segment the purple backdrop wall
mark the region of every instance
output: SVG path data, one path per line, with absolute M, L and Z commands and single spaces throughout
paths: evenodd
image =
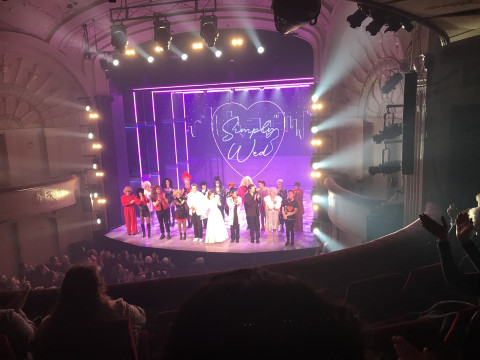
M 301 83 L 265 83 L 254 87 L 238 86 L 207 88 L 160 89 L 137 90 L 132 97 L 133 111 L 126 111 L 126 132 L 131 180 L 149 179 L 154 184 L 165 176 L 172 178 L 176 187 L 184 171 L 189 171 L 194 182 L 207 181 L 209 188 L 213 183 L 213 177 L 218 174 L 224 183 L 232 181 L 238 186 L 242 177 L 249 174 L 255 180 L 264 179 L 268 186 L 274 185 L 278 178 L 283 178 L 286 187 L 292 188 L 295 181 L 300 181 L 306 190 L 313 185 L 309 175 L 311 154 L 309 124 L 311 115 L 309 109 L 310 103 L 308 82 L 303 78 Z

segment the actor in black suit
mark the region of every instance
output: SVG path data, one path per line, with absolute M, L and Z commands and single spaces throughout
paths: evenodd
M 259 207 L 260 199 L 259 194 L 256 192 L 255 185 L 251 184 L 248 187 L 248 191 L 244 197 L 244 203 L 247 221 L 250 230 L 250 234 L 251 242 L 254 243 L 254 234 L 256 237 L 256 242 L 259 243 L 260 233 L 259 211 Z

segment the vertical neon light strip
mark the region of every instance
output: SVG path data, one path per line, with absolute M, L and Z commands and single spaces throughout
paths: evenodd
M 155 93 L 151 92 L 152 100 L 152 107 L 153 115 L 154 129 L 155 139 L 156 151 L 157 169 L 157 173 L 158 183 L 160 186 L 160 181 L 159 162 L 158 146 L 157 133 L 156 115 L 155 111 L 154 94 Z
M 177 183 L 180 189 L 179 177 L 178 160 L 177 144 L 176 135 L 175 124 L 174 105 L 174 94 L 175 93 L 171 92 L 171 96 L 172 116 L 172 120 L 174 139 L 175 155 L 176 165 Z
M 140 179 L 141 183 L 143 179 L 142 164 L 140 148 L 139 134 L 138 127 L 137 106 L 136 101 L 136 96 L 135 92 L 133 92 L 134 110 L 134 111 L 136 126 L 137 145 L 139 161 L 140 177 Z
M 185 101 L 185 95 L 183 92 L 182 95 L 183 109 L 185 132 L 185 140 L 187 165 L 187 172 L 190 173 L 189 166 L 189 157 L 188 146 L 187 133 L 186 120 Z

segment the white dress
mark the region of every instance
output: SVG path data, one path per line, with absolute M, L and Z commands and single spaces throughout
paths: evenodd
M 217 243 L 222 242 L 229 238 L 225 224 L 224 220 L 218 207 L 218 198 L 217 196 L 212 199 L 206 201 L 206 215 L 208 219 L 205 239 L 205 243 Z

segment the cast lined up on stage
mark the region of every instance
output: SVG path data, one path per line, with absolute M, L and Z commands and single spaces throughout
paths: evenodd
M 227 184 L 228 191 L 223 185 L 219 176 L 214 176 L 213 187 L 209 190 L 206 181 L 200 181 L 200 189 L 196 183 L 190 184 L 192 176 L 185 171 L 182 176 L 184 184 L 183 189 L 175 189 L 170 178 L 163 178 L 160 184 L 152 186 L 149 181 L 142 182 L 142 188 L 138 188 L 135 196 L 131 187 L 125 187 L 121 199 L 124 211 L 127 233 L 131 235 L 137 234 L 136 207 L 138 205 L 143 237 L 151 238 L 151 220 L 153 225 L 153 211 L 155 211 L 159 223 L 160 239 L 164 239 L 166 234 L 167 239 L 171 239 L 170 230 L 177 220 L 179 240 L 186 240 L 187 232 L 187 220 L 189 229 L 193 226 L 194 237 L 193 242 L 200 242 L 205 241 L 206 244 L 221 243 L 228 239 L 233 243 L 238 243 L 240 239 L 240 227 L 242 223 L 241 209 L 244 209 L 251 243 L 259 243 L 261 232 L 268 231 L 268 242 L 276 242 L 278 233 L 286 228 L 287 245 L 294 245 L 295 231 L 303 231 L 303 192 L 299 182 L 295 182 L 294 189 L 287 191 L 283 186 L 283 179 L 278 179 L 275 187 L 267 187 L 265 180 L 258 180 L 258 189 L 249 176 L 243 178 L 238 189 L 232 181 Z M 230 227 L 230 238 L 228 234 L 225 219 Z M 206 228 L 205 238 L 203 235 Z

